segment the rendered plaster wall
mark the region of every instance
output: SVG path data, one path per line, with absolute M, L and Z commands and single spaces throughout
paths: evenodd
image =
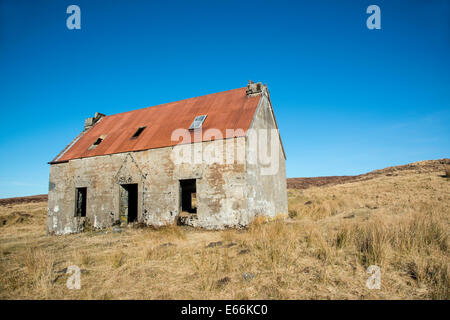
M 251 137 L 247 139 L 246 150 L 248 193 L 248 208 L 250 216 L 268 216 L 273 217 L 279 214 L 283 215 L 288 213 L 287 197 L 287 188 L 285 158 L 278 132 L 274 131 L 269 133 L 270 129 L 276 129 L 276 126 L 269 99 L 265 92 L 262 97 L 250 129 L 258 135 L 258 144 L 257 148 L 251 141 Z M 259 145 L 261 138 L 260 134 L 266 134 L 267 138 L 266 140 L 265 149 Z M 269 165 L 265 164 L 265 159 L 258 154 L 259 152 L 267 154 L 267 159 L 272 159 Z M 276 141 L 275 149 L 271 151 L 271 133 Z
M 159 226 L 174 223 L 180 213 L 180 179 L 197 179 L 197 199 L 198 205 L 197 214 L 186 222 L 191 225 L 211 229 L 245 226 L 250 222 L 252 217 L 247 209 L 247 197 L 248 189 L 245 158 L 245 137 L 190 144 L 197 155 L 203 155 L 203 159 L 197 163 L 186 163 L 176 164 L 171 155 L 188 146 L 179 146 L 71 160 L 64 163 L 50 165 L 50 173 L 47 227 L 48 234 L 65 234 L 79 232 L 88 224 L 96 228 L 102 228 L 110 226 L 119 219 L 119 197 L 121 184 L 138 183 L 138 221 L 148 225 Z M 75 217 L 75 206 L 76 190 L 80 187 L 87 187 L 87 203 L 86 218 Z M 223 150 L 223 157 L 240 154 L 241 162 L 228 163 L 224 162 L 208 163 L 205 156 L 210 150 Z M 197 149 L 201 145 L 202 149 Z

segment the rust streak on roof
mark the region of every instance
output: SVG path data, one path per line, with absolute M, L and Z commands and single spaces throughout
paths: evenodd
M 171 136 L 173 131 L 180 128 L 188 129 L 196 116 L 201 115 L 207 115 L 202 127 L 203 133 L 210 128 L 219 129 L 225 139 L 227 129 L 243 129 L 243 133 L 234 135 L 237 137 L 245 135 L 250 125 L 259 102 L 261 96 L 246 96 L 246 87 L 164 104 L 126 112 L 103 117 L 100 121 L 82 135 L 62 156 L 52 163 L 64 162 L 74 159 L 134 151 L 139 151 L 176 145 L 179 141 L 172 141 Z M 147 127 L 138 138 L 130 139 L 138 128 L 143 126 Z M 101 136 L 105 137 L 102 142 L 93 149 L 88 148 Z M 191 132 L 192 141 L 194 140 Z

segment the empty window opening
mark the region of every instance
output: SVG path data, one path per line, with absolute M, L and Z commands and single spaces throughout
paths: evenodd
M 135 139 L 143 132 L 146 127 L 144 125 L 143 127 L 139 127 L 138 129 L 131 138 L 131 139 Z
M 91 150 L 95 148 L 105 139 L 106 135 L 103 135 L 101 136 L 90 146 L 88 150 Z
M 86 215 L 86 210 L 87 198 L 86 200 L 87 194 L 87 190 L 86 186 L 81 188 L 76 188 L 76 203 L 75 216 L 80 217 L 85 217 Z
M 199 115 L 201 116 L 196 116 L 189 129 L 189 130 L 200 129 L 203 123 L 206 118 L 206 115 Z
M 119 208 L 120 214 L 120 222 L 124 223 L 128 223 L 137 222 L 138 218 L 138 184 L 122 184 L 120 190 L 120 204 Z
M 196 184 L 196 179 L 188 179 L 184 180 L 180 180 L 181 198 L 181 211 L 186 212 L 193 214 L 197 214 L 197 207 Z

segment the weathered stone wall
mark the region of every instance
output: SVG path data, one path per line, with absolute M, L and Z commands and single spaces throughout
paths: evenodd
M 256 216 L 260 215 L 273 217 L 279 214 L 287 214 L 288 210 L 287 199 L 287 186 L 285 162 L 285 157 L 283 152 L 282 145 L 277 132 L 269 130 L 276 129 L 276 125 L 267 93 L 265 91 L 261 99 L 250 129 L 258 135 L 258 144 L 260 143 L 261 134 L 265 134 L 264 128 L 267 132 L 266 154 L 274 157 L 271 161 L 271 165 L 264 165 L 264 159 L 261 159 L 260 155 L 255 154 L 255 147 L 252 143 L 250 138 L 247 139 L 246 148 L 247 173 L 248 189 L 248 208 L 250 216 Z M 277 142 L 276 146 L 276 150 L 271 150 L 271 133 Z M 258 152 L 264 152 L 260 145 L 258 146 Z
M 137 152 L 125 153 L 71 160 L 69 162 L 51 165 L 50 174 L 47 229 L 49 233 L 63 234 L 81 231 L 80 226 L 86 219 L 97 229 L 110 226 L 119 219 L 119 196 L 120 184 L 138 183 L 138 221 L 151 225 L 160 226 L 174 222 L 180 212 L 180 179 L 197 179 L 197 199 L 198 203 L 197 218 L 189 220 L 189 224 L 210 229 L 244 226 L 252 219 L 248 214 L 246 197 L 247 193 L 247 180 L 245 158 L 241 163 L 225 164 L 214 163 L 210 164 L 202 160 L 199 164 L 184 163 L 176 165 L 170 157 L 174 149 L 184 146 L 176 146 Z M 227 157 L 227 152 L 239 153 L 245 157 L 245 137 L 230 139 L 202 143 L 203 148 L 223 146 L 223 155 Z M 75 201 L 77 187 L 87 187 L 87 203 L 86 218 L 75 217 Z

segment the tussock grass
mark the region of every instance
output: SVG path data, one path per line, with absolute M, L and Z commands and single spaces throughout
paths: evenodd
M 450 178 L 450 165 L 446 165 L 445 168 L 445 176 L 448 178 Z
M 257 218 L 247 229 L 215 231 L 199 230 L 174 225 L 161 228 L 127 228 L 121 233 L 91 231 L 87 233 L 63 236 L 45 236 L 46 203 L 23 204 L 0 208 L 0 217 L 10 217 L 12 212 L 30 213 L 27 219 L 10 220 L 0 230 L 0 299 L 11 299 L 253 299 L 449 299 L 449 236 L 450 188 L 448 179 L 442 177 L 442 173 L 402 171 L 396 176 L 383 176 L 370 180 L 303 190 L 289 190 L 289 216 L 275 219 Z M 73 264 L 82 268 L 82 290 L 67 290 L 65 268 Z M 368 277 L 366 270 L 369 265 L 377 265 L 381 268 L 382 290 L 369 290 L 365 284 Z

